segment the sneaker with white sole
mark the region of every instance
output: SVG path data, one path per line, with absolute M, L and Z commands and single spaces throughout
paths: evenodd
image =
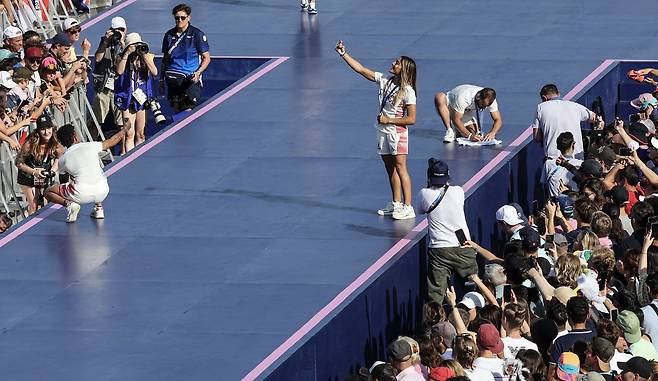
M 75 222 L 77 219 L 78 214 L 80 210 L 80 205 L 74 202 L 72 202 L 66 207 L 67 211 L 67 217 L 66 222 L 69 223 Z
M 455 141 L 456 137 L 455 138 L 455 133 L 453 129 L 454 128 L 448 128 L 445 133 L 443 141 L 446 143 L 450 143 Z
M 388 216 L 393 214 L 395 210 L 401 208 L 403 204 L 400 202 L 389 202 L 384 208 L 377 210 L 377 214 L 381 216 Z
M 406 219 L 415 218 L 415 212 L 413 206 L 409 205 L 401 205 L 403 206 L 393 212 L 392 217 L 394 219 L 399 220 Z
M 90 215 L 92 218 L 97 219 L 104 219 L 104 211 L 102 207 L 101 208 L 95 207 L 92 211 Z
M 305 0 L 301 0 L 300 5 L 302 13 L 303 12 L 307 10 L 308 8 L 308 2 Z

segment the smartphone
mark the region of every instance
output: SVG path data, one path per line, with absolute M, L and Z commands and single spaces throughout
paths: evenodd
M 463 246 L 466 242 L 467 240 L 464 232 L 462 229 L 458 229 L 460 230 L 455 231 L 456 236 L 459 242 L 460 246 Z
M 510 303 L 512 299 L 512 288 L 511 284 L 505 284 L 503 290 L 503 301 L 507 303 Z
M 605 289 L 607 281 L 608 274 L 605 271 L 598 274 L 598 279 L 599 291 L 601 291 Z
M 647 220 L 647 226 L 650 226 L 657 222 L 658 222 L 658 216 L 649 216 Z
M 658 239 L 658 222 L 655 222 L 651 224 L 652 234 L 652 238 L 657 239 Z
M 632 153 L 630 148 L 626 147 L 620 147 L 618 155 L 621 156 L 631 156 Z
M 615 321 L 617 320 L 618 316 L 618 310 L 616 309 L 612 309 L 610 312 L 610 320 Z
M 537 216 L 539 215 L 539 204 L 538 200 L 533 200 L 532 203 L 532 215 Z
M 545 243 L 553 243 L 554 241 L 554 235 L 552 234 L 547 234 L 545 238 Z

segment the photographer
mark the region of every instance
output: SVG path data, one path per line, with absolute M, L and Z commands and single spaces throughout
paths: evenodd
M 120 55 L 123 50 L 125 37 L 127 29 L 125 20 L 120 17 L 114 17 L 111 22 L 111 26 L 101 38 L 98 48 L 95 53 L 95 65 L 92 76 L 93 77 L 94 95 L 92 106 L 93 113 L 97 121 L 102 124 L 105 120 L 108 114 L 112 115 L 113 124 L 119 128 L 123 123 L 121 112 L 114 103 L 114 82 L 116 77 L 115 68 Z
M 191 7 L 185 4 L 179 4 L 173 8 L 172 14 L 174 15 L 176 26 L 165 33 L 162 46 L 163 57 L 161 70 L 162 74 L 160 87 L 163 91 L 165 81 L 168 89 L 168 98 L 176 113 L 196 106 L 201 97 L 202 79 L 202 74 L 206 69 L 210 62 L 209 46 L 205 34 L 199 29 L 190 24 Z
M 153 95 L 152 87 L 153 83 L 153 77 L 157 75 L 157 69 L 153 60 L 154 55 L 149 53 L 148 45 L 143 41 L 138 33 L 131 33 L 126 36 L 126 46 L 117 65 L 116 71 L 118 76 L 115 82 L 115 104 L 123 112 L 124 128 L 127 132 L 122 144 L 122 155 L 144 141 L 144 131 L 146 123 L 146 112 L 145 108 Z
M 57 151 L 59 143 L 54 133 L 54 127 L 49 118 L 43 116 L 37 120 L 37 129 L 30 134 L 16 157 L 16 165 L 19 170 L 17 180 L 22 192 L 25 196 L 28 203 L 28 213 L 32 214 L 41 206 L 43 206 L 43 200 L 39 198 L 45 188 L 51 185 L 57 171 Z

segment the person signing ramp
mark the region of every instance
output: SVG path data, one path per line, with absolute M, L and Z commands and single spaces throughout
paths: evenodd
M 69 182 L 52 186 L 45 191 L 45 198 L 49 201 L 67 207 L 67 223 L 75 222 L 80 209 L 80 204 L 95 203 L 95 206 L 91 214 L 91 218 L 104 219 L 104 213 L 102 203 L 109 191 L 107 179 L 103 171 L 99 153 L 112 147 L 122 141 L 127 131 L 126 126 L 110 138 L 102 142 L 81 142 L 73 125 L 68 124 L 59 128 L 57 132 L 58 141 L 67 149 L 59 158 L 59 171 L 70 176 Z

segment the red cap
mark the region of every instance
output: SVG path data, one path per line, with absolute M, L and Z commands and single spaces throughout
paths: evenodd
M 477 333 L 477 345 L 482 349 L 489 350 L 496 354 L 500 353 L 504 350 L 504 345 L 500 337 L 500 334 L 497 328 L 492 324 L 487 323 L 480 326 Z
M 432 369 L 429 375 L 429 380 L 432 381 L 445 381 L 449 378 L 457 376 L 456 375 L 450 368 L 444 367 L 438 367 Z
M 28 47 L 25 51 L 25 57 L 30 58 L 42 58 L 44 57 L 44 53 L 41 47 L 35 46 L 30 46 L 32 47 Z

